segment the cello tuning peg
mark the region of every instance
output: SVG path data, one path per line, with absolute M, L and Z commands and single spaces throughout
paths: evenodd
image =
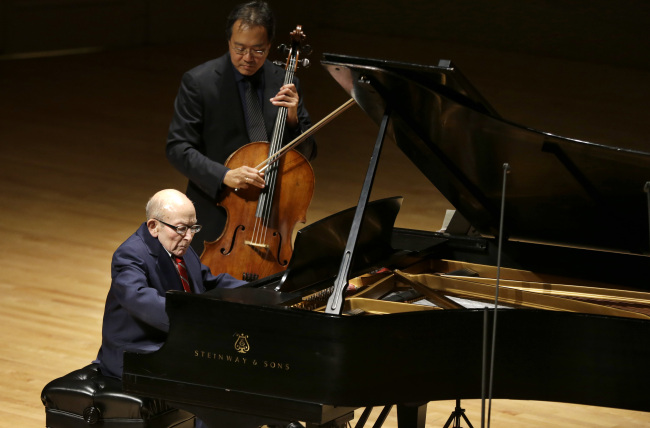
M 273 64 L 277 66 L 284 67 L 285 63 L 281 61 L 277 60 L 273 61 Z
M 289 47 L 288 46 L 284 44 L 279 44 L 277 48 L 279 52 L 286 53 L 290 52 L 289 51 Z
M 301 49 L 302 56 L 303 55 L 309 55 L 311 54 L 313 50 L 311 46 L 309 45 L 304 45 Z
M 307 58 L 300 60 L 300 62 L 303 68 L 308 68 L 310 66 L 310 62 L 309 59 L 305 59 Z

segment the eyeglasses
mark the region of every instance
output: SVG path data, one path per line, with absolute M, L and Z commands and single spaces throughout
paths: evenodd
M 184 237 L 189 229 L 193 235 L 197 233 L 201 230 L 202 226 L 201 225 L 185 226 L 187 225 L 176 226 L 169 224 L 158 219 L 154 219 L 157 221 L 175 230 L 175 232 Z
M 237 55 L 244 56 L 249 53 L 253 56 L 256 57 L 263 57 L 267 51 L 266 50 L 243 48 L 235 46 L 232 46 L 233 50 Z

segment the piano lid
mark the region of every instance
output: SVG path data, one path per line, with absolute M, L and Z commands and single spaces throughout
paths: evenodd
M 378 125 L 389 106 L 391 117 L 388 132 L 400 148 L 460 213 L 483 235 L 494 236 L 498 234 L 504 163 L 509 164 L 505 202 L 504 237 L 511 240 L 573 246 L 645 255 L 650 251 L 647 184 L 650 180 L 650 153 L 602 145 L 563 137 L 521 126 L 501 118 L 451 61 L 442 60 L 436 67 L 324 53 L 322 63 L 331 75 Z

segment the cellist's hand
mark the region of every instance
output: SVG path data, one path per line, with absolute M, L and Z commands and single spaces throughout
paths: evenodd
M 242 166 L 241 167 L 234 169 L 228 171 L 224 178 L 224 184 L 229 187 L 237 189 L 237 188 L 246 189 L 250 186 L 261 188 L 264 188 L 265 183 L 263 171 L 262 173 L 252 167 Z
M 288 84 L 282 86 L 276 96 L 270 99 L 271 103 L 276 106 L 282 106 L 288 108 L 286 123 L 291 128 L 298 126 L 298 112 L 299 96 L 294 84 Z

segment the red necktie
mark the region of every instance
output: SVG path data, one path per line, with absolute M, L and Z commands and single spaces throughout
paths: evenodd
M 191 292 L 190 286 L 186 269 L 182 258 L 178 257 L 174 257 L 175 264 L 181 280 L 183 287 L 186 292 Z

